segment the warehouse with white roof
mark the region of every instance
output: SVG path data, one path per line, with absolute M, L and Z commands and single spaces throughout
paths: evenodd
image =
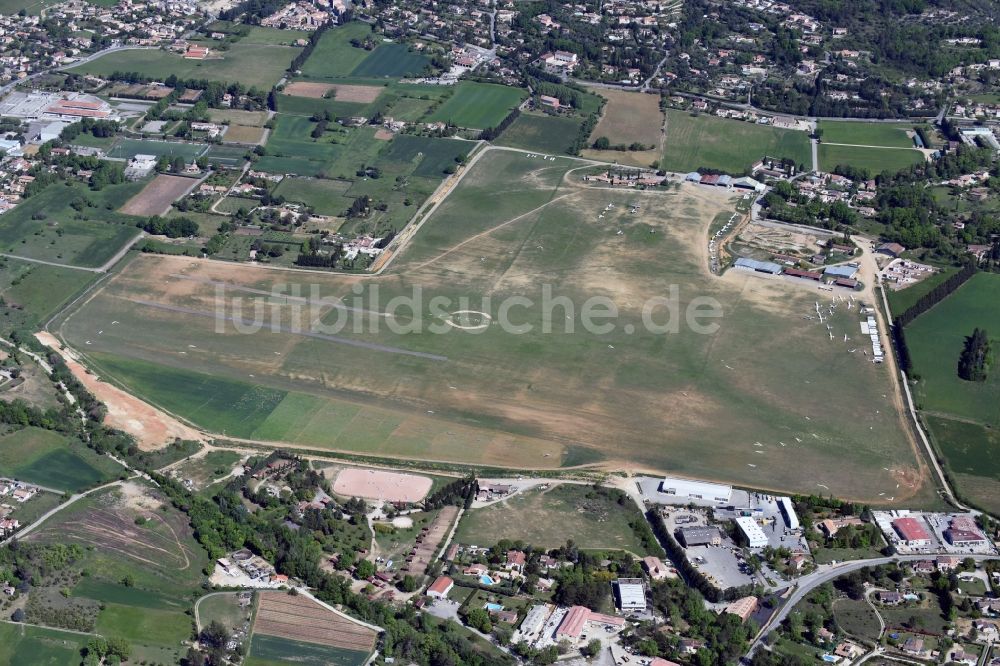
M 768 545 L 768 541 L 767 537 L 755 519 L 747 516 L 735 517 L 735 521 L 750 548 L 762 548 Z
M 669 477 L 665 477 L 660 486 L 660 492 L 667 494 L 689 499 L 709 500 L 719 502 L 729 502 L 733 491 L 731 486 L 687 479 Z

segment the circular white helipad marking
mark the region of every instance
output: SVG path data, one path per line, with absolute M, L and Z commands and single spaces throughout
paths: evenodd
M 460 310 L 450 313 L 449 317 L 444 320 L 447 324 L 455 328 L 463 330 L 479 330 L 487 328 L 492 323 L 492 317 L 488 313 L 474 310 Z M 478 316 L 482 321 L 478 324 L 462 324 L 454 320 L 464 315 Z

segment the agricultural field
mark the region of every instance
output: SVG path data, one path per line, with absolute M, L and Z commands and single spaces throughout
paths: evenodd
M 565 154 L 573 145 L 579 133 L 582 122 L 582 118 L 562 117 L 522 113 L 508 129 L 495 141 L 497 145 L 513 147 L 553 154 Z
M 35 328 L 68 303 L 78 293 L 95 279 L 97 275 L 70 268 L 42 265 L 3 257 L 0 261 L 0 295 L 3 299 L 3 304 L 0 308 L 0 331 Z
M 267 111 L 251 111 L 232 109 L 209 109 L 209 116 L 211 121 L 217 123 L 229 123 L 247 126 L 261 127 L 267 122 L 268 116 Z
M 626 550 L 640 557 L 647 555 L 663 555 L 659 550 L 647 551 L 629 523 L 645 524 L 645 519 L 626 496 L 627 504 L 621 505 L 612 497 L 594 490 L 593 486 L 572 484 L 558 484 L 541 490 L 524 491 L 506 500 L 483 508 L 468 510 L 463 514 L 454 538 L 458 543 L 488 547 L 503 539 L 522 540 L 533 547 L 546 549 L 557 548 L 572 540 L 580 548 L 598 550 Z
M 89 636 L 73 632 L 2 622 L 0 626 L 0 663 L 11 664 L 29 664 L 41 666 L 63 666 L 80 662 L 80 651 L 86 646 Z
M 934 495 L 923 490 L 927 472 L 902 432 L 886 369 L 849 352 L 850 343 L 830 342 L 825 327 L 804 322 L 819 294 L 813 286 L 731 272 L 720 278 L 709 273 L 704 243 L 710 223 L 737 202 L 729 193 L 687 185 L 671 190 L 609 191 L 584 185 L 577 161 L 496 150 L 477 162 L 381 276 L 305 274 L 167 257 L 139 257 L 55 326 L 56 332 L 102 374 L 166 409 L 216 433 L 372 455 L 518 467 L 598 466 L 609 469 L 641 468 L 798 492 L 814 492 L 820 483 L 837 496 L 866 501 L 917 504 Z M 319 296 L 341 300 L 353 310 L 314 301 L 306 319 L 323 325 L 296 333 L 291 305 L 240 311 L 242 323 L 261 317 L 262 329 L 252 335 L 234 330 L 232 309 L 220 311 L 216 283 L 226 283 L 234 297 L 282 284 L 285 290 L 315 285 Z M 610 298 L 618 312 L 611 329 L 582 329 L 582 303 L 597 294 Z M 681 324 L 682 313 L 697 296 L 715 299 L 723 315 L 704 330 Z M 530 296 L 534 307 L 516 307 L 509 317 L 520 333 L 496 325 L 504 297 Z M 658 296 L 656 322 L 677 311 L 676 328 L 652 329 L 642 319 L 643 302 Z M 420 287 L 417 312 L 387 312 L 390 300 Z M 857 318 L 842 311 L 829 320 L 835 336 L 856 335 Z M 570 302 L 547 311 L 540 306 L 544 285 Z
M 293 596 L 281 591 L 261 591 L 258 596 L 258 606 L 254 621 L 249 664 L 269 664 L 275 660 L 286 661 L 292 657 L 297 663 L 314 664 L 333 664 L 337 666 L 362 666 L 375 646 L 376 632 L 326 608 L 304 596 Z
M 308 79 L 322 80 L 348 77 L 371 52 L 351 46 L 351 39 L 363 39 L 371 34 L 371 28 L 368 24 L 358 21 L 354 21 L 341 26 L 325 31 L 310 56 L 301 68 L 302 76 Z
M 267 131 L 263 128 L 259 127 L 234 124 L 230 124 L 223 135 L 223 142 L 229 144 L 248 144 L 255 145 L 263 143 Z
M 739 175 L 766 155 L 793 159 L 797 164 L 809 167 L 811 163 L 810 143 L 807 134 L 801 131 L 781 129 L 757 124 L 708 116 L 694 116 L 684 111 L 668 109 L 665 147 L 660 164 L 661 168 L 669 171 L 686 172 L 702 168 L 716 169 Z
M 274 189 L 271 194 L 283 196 L 287 201 L 302 203 L 313 208 L 316 213 L 323 215 L 341 215 L 351 203 L 345 194 L 352 184 L 348 181 L 308 178 L 295 178 L 289 177 L 282 180 Z
M 139 233 L 135 226 L 137 218 L 114 212 L 143 187 L 143 182 L 107 186 L 96 193 L 80 183 L 69 184 L 56 183 L 27 199 L 3 216 L 3 224 L 0 228 L 0 251 L 29 258 L 86 267 L 98 267 L 111 258 L 124 245 Z M 72 207 L 79 202 L 85 205 L 79 212 Z
M 603 89 L 598 93 L 607 100 L 601 118 L 590 137 L 592 142 L 600 137 L 606 137 L 612 145 L 639 143 L 651 149 L 662 147 L 663 113 L 660 108 L 658 95 Z
M 169 211 L 173 202 L 187 194 L 196 184 L 196 179 L 180 176 L 161 174 L 154 177 L 142 190 L 127 201 L 118 211 L 124 214 L 145 217 L 164 214 Z
M 405 44 L 391 43 L 380 43 L 351 73 L 351 77 L 372 78 L 398 78 L 423 74 L 427 69 L 430 63 L 430 59 Z
M 231 632 L 241 627 L 251 617 L 250 606 L 241 606 L 238 592 L 224 593 L 210 593 L 201 599 L 198 609 L 201 623 L 203 627 L 214 621 L 219 622 Z
M 217 50 L 217 43 L 208 43 L 213 53 L 204 60 L 186 59 L 182 55 L 158 49 L 142 50 L 128 50 L 113 52 L 87 63 L 67 68 L 69 72 L 107 77 L 116 71 L 137 72 L 156 80 L 162 80 L 173 74 L 180 79 L 202 79 L 229 83 L 238 82 L 248 87 L 266 90 L 274 86 L 283 75 L 301 48 L 241 41 L 232 44 L 224 51 Z
M 965 338 L 977 327 L 988 331 L 992 340 L 1000 331 L 1000 310 L 995 305 L 1000 297 L 1000 275 L 980 272 L 946 299 L 918 317 L 906 327 L 906 337 L 914 369 L 921 377 L 916 388 L 915 398 L 923 410 L 939 415 L 948 415 L 993 427 L 1000 427 L 1000 412 L 996 408 L 1000 398 L 1000 373 L 992 368 L 986 382 L 967 382 L 958 377 L 956 368 Z
M 443 121 L 465 128 L 483 129 L 496 126 L 527 97 L 527 93 L 522 89 L 499 85 L 464 81 L 459 83 L 455 88 L 454 94 L 431 115 L 427 122 Z
M 903 148 L 912 148 L 914 144 L 913 140 L 907 135 L 907 131 L 913 132 L 912 125 L 889 123 L 872 123 L 822 120 L 818 122 L 818 128 L 821 132 L 822 142 L 826 143 Z
M 1000 275 L 980 272 L 943 301 L 918 317 L 906 327 L 906 338 L 914 371 L 920 378 L 914 389 L 914 398 L 924 417 L 938 450 L 951 472 L 958 476 L 959 490 L 973 501 L 995 510 L 1000 492 L 1000 462 L 997 429 L 1000 425 L 1000 414 L 996 407 L 1000 398 L 1000 376 L 995 367 L 990 367 L 986 382 L 967 382 L 957 375 L 957 363 L 966 337 L 977 327 L 987 330 L 994 347 L 1000 326 L 1000 311 L 994 306 L 1000 296 Z
M 833 171 L 835 167 L 842 164 L 854 167 L 867 169 L 873 174 L 879 174 L 885 171 L 894 173 L 910 166 L 924 161 L 924 155 L 916 149 L 867 147 L 848 145 L 837 145 L 824 142 L 819 145 L 818 157 L 820 169 L 824 171 Z
M 14 478 L 59 491 L 76 492 L 113 478 L 124 469 L 107 458 L 99 456 L 82 444 L 56 432 L 28 426 L 18 430 L 8 430 L 0 436 L 0 475 Z

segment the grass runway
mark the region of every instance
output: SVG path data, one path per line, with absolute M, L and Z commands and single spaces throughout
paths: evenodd
M 917 460 L 902 433 L 885 372 L 802 318 L 825 293 L 784 282 L 734 274 L 720 279 L 709 274 L 703 245 L 713 218 L 735 205 L 725 194 L 690 186 L 671 191 L 645 192 L 587 188 L 573 172 L 579 162 L 498 151 L 478 163 L 415 236 L 386 274 L 376 278 L 269 271 L 180 258 L 142 257 L 60 325 L 62 335 L 104 374 L 203 427 L 237 436 L 367 454 L 516 467 L 552 467 L 584 463 L 668 472 L 796 492 L 825 492 L 870 502 L 924 500 Z M 345 327 L 337 334 L 447 358 L 447 362 L 348 347 L 288 332 L 216 333 L 213 319 L 137 305 L 137 299 L 213 312 L 216 290 L 209 279 L 267 291 L 276 283 L 315 286 L 323 297 L 362 300 L 363 307 L 386 315 L 374 317 L 328 307 L 309 313 L 310 320 Z M 471 333 L 446 325 L 448 311 L 496 311 L 505 296 L 523 296 L 541 303 L 543 284 L 575 306 L 572 332 L 562 325 L 564 312 L 515 307 L 511 321 L 533 329 L 515 335 L 494 324 Z M 675 287 L 681 312 L 697 297 L 716 298 L 724 313 L 715 332 L 699 333 L 685 326 L 665 334 L 649 333 L 641 314 L 646 298 L 671 295 Z M 450 299 L 442 313 L 418 308 L 427 325 L 443 325 L 443 334 L 392 331 L 387 316 L 405 328 L 417 315 L 407 310 L 384 312 L 393 297 L 410 295 L 416 287 L 424 296 Z M 581 305 L 596 294 L 610 298 L 619 310 L 612 330 L 596 334 L 579 329 Z M 836 337 L 857 332 L 857 317 L 841 310 L 831 321 Z M 263 323 L 292 315 L 290 307 L 262 311 Z

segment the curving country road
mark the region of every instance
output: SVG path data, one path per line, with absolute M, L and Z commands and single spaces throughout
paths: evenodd
M 934 555 L 922 554 L 920 555 L 901 555 L 840 563 L 809 574 L 799 579 L 795 590 L 781 607 L 762 628 L 744 656 L 744 662 L 749 663 L 757 649 L 762 645 L 767 636 L 785 620 L 796 605 L 800 602 L 816 588 L 841 576 L 860 569 L 895 562 L 904 562 L 924 560 L 935 557 Z M 979 562 L 998 559 L 997 555 L 980 554 L 978 555 L 963 555 Z

